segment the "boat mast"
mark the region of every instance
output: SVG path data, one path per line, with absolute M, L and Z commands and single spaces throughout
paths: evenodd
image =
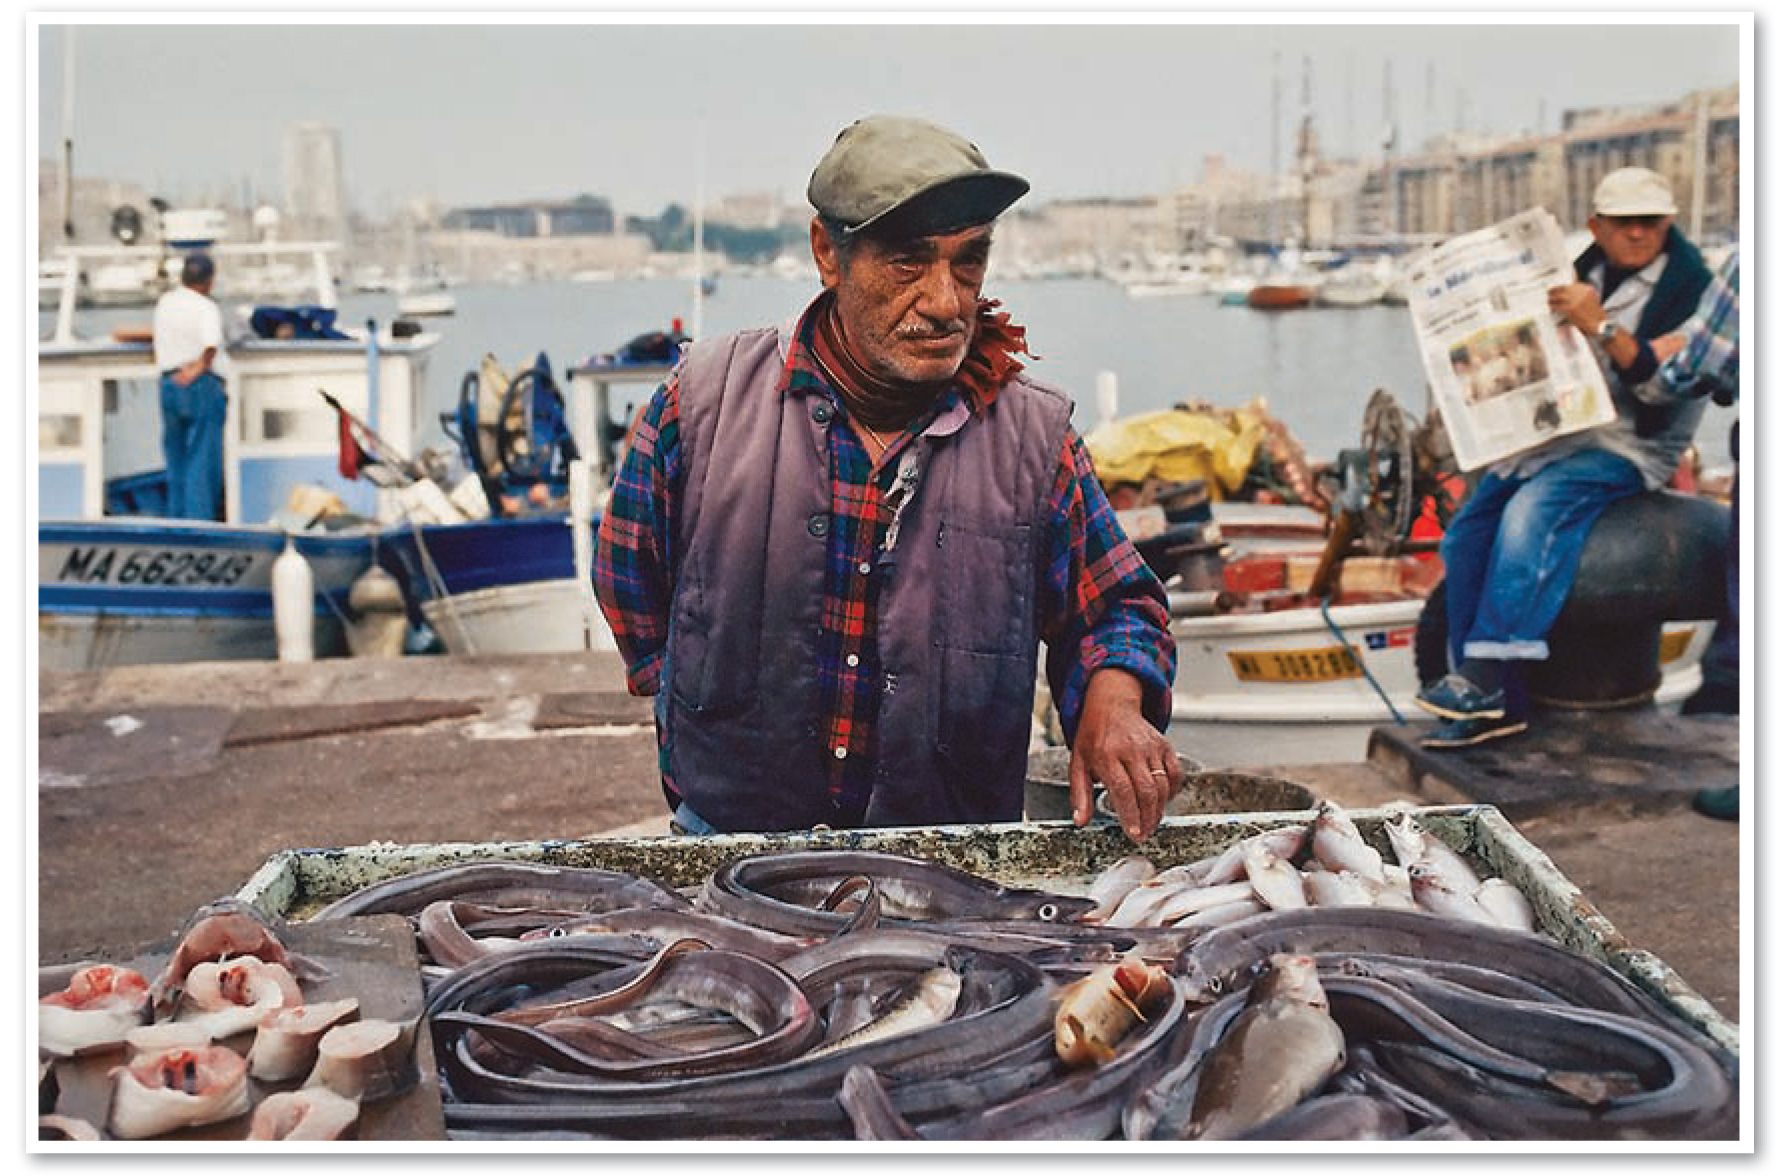
M 698 132 L 696 148 L 696 195 L 693 220 L 693 270 L 691 340 L 695 341 L 702 337 L 703 286 L 704 164 L 704 147 L 702 133 Z
M 1302 117 L 1296 145 L 1300 192 L 1299 249 L 1303 252 L 1311 247 L 1313 239 L 1312 190 L 1317 158 L 1317 139 L 1311 89 L 1311 58 L 1304 56 L 1301 93 Z
M 1279 256 L 1281 245 L 1281 212 L 1280 107 L 1280 50 L 1272 53 L 1271 165 L 1270 170 L 1270 247 L 1272 259 Z
M 1692 153 L 1693 158 L 1691 208 L 1688 224 L 1689 236 L 1695 246 L 1702 246 L 1704 234 L 1703 223 L 1705 217 L 1709 129 L 1710 119 L 1709 111 L 1710 93 L 1702 90 L 1696 99 Z
M 72 199 L 73 177 L 72 173 L 73 143 L 72 132 L 74 112 L 75 27 L 71 25 L 64 28 L 64 55 L 61 127 L 63 135 L 62 200 L 63 234 L 65 243 L 72 243 L 75 234 L 72 217 Z
M 1384 62 L 1382 153 L 1382 233 L 1385 243 L 1390 243 L 1399 223 L 1392 174 L 1392 162 L 1397 143 L 1392 63 L 1389 59 Z

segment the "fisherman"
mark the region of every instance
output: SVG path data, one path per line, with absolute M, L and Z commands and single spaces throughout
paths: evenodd
M 1704 399 L 1676 394 L 1656 380 L 1658 361 L 1648 342 L 1682 324 L 1694 310 L 1711 276 L 1697 248 L 1671 223 L 1677 209 L 1667 180 L 1648 168 L 1624 167 L 1605 175 L 1595 190 L 1593 212 L 1587 223 L 1594 242 L 1573 262 L 1577 281 L 1548 290 L 1549 309 L 1586 336 L 1601 364 L 1618 418 L 1610 424 L 1558 437 L 1492 466 L 1450 524 L 1442 542 L 1451 673 L 1425 686 L 1416 698 L 1420 706 L 1449 722 L 1420 740 L 1428 748 L 1459 748 L 1519 734 L 1528 728 L 1529 708 L 1523 675 L 1526 663 L 1548 658 L 1548 634 L 1567 599 L 1586 537 L 1605 506 L 1621 498 L 1666 485 L 1703 412 Z
M 1182 773 L 1165 734 L 1175 657 L 1164 589 L 1117 524 L 1062 393 L 1021 375 L 1025 333 L 982 294 L 996 218 L 1029 189 L 1025 179 L 995 169 L 959 134 L 915 118 L 869 116 L 844 129 L 812 172 L 810 243 L 823 290 L 790 324 L 694 343 L 635 423 L 599 534 L 593 580 L 637 694 L 656 695 L 661 777 L 675 832 L 698 833 L 1020 820 L 1040 643 L 1046 644 L 1045 670 L 1071 752 L 1069 781 L 1076 823 L 1089 822 L 1096 782 L 1135 842 L 1153 833 Z
M 160 409 L 167 484 L 167 517 L 220 520 L 224 517 L 223 437 L 226 414 L 226 386 L 230 365 L 225 343 L 221 310 L 211 296 L 216 268 L 208 254 L 188 253 L 182 264 L 180 285 L 160 296 L 153 313 L 153 351 L 160 378 Z

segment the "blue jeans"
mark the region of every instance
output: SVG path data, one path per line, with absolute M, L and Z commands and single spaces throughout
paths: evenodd
M 1449 525 L 1441 545 L 1446 571 L 1445 603 L 1452 665 L 1467 657 L 1497 660 L 1545 660 L 1548 655 L 1547 636 L 1568 597 L 1586 537 L 1606 505 L 1646 489 L 1641 474 L 1630 461 L 1604 450 L 1586 449 L 1570 455 L 1523 479 L 1487 473 Z
M 671 817 L 671 829 L 674 835 L 685 835 L 706 836 L 716 834 L 720 832 L 700 816 L 686 803 L 681 802 Z
M 223 379 L 211 372 L 205 372 L 183 389 L 164 373 L 160 382 L 162 441 L 168 488 L 167 517 L 218 520 L 224 517 L 223 437 L 227 405 Z

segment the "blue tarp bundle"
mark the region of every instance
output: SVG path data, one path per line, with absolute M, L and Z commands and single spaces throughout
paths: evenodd
M 259 306 L 250 315 L 250 327 L 259 338 L 268 339 L 282 338 L 344 340 L 350 337 L 335 327 L 336 310 L 312 305 L 302 305 L 289 307 Z M 291 328 L 288 333 L 282 328 Z

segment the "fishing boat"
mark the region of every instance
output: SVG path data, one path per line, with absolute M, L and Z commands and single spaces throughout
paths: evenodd
M 665 354 L 637 357 L 625 347 L 616 354 L 591 357 L 567 369 L 564 397 L 545 356 L 511 376 L 491 358 L 463 381 L 459 410 L 443 423 L 461 448 L 469 468 L 482 472 L 478 490 L 453 494 L 460 509 L 430 520 L 413 517 L 388 527 L 381 549 L 381 563 L 397 577 L 410 604 L 450 654 L 555 653 L 614 647 L 610 630 L 598 610 L 590 583 L 592 539 L 616 466 L 613 448 L 625 427 L 612 417 L 612 387 L 659 384 L 671 372 L 677 343 L 668 335 Z
M 396 306 L 398 314 L 406 318 L 449 316 L 455 313 L 456 303 L 452 294 L 445 290 L 418 290 L 398 294 Z
M 1122 522 L 1167 589 L 1178 659 L 1169 735 L 1180 751 L 1210 769 L 1361 760 L 1373 727 L 1430 718 L 1414 704 L 1424 662 L 1443 663 L 1441 628 L 1426 615 L 1444 571 L 1435 546 L 1460 491 L 1452 461 L 1439 462 L 1427 424 L 1414 424 L 1385 391 L 1375 393 L 1366 406 L 1360 444 L 1297 477 L 1278 476 L 1278 482 L 1325 484 L 1332 506 L 1325 512 L 1300 502 L 1200 501 L 1164 472 L 1188 468 L 1191 454 L 1173 450 L 1139 454 L 1116 453 L 1092 437 L 1097 472 L 1117 501 L 1127 497 L 1108 471 L 1124 469 L 1131 483 L 1160 486 L 1171 508 L 1151 520 L 1152 503 L 1121 512 Z M 1699 687 L 1699 661 L 1716 627 L 1713 620 L 1673 620 L 1660 626 L 1656 706 L 1674 707 Z M 1297 449 L 1285 448 L 1248 463 L 1251 470 L 1305 460 Z M 1210 449 L 1226 443 L 1216 437 L 1191 444 Z
M 1298 282 L 1271 282 L 1253 286 L 1246 296 L 1246 304 L 1254 309 L 1265 310 L 1281 310 L 1302 308 L 1311 305 L 1315 296 L 1315 288 L 1313 284 Z
M 315 337 L 266 337 L 244 330 L 246 307 L 225 307 L 231 370 L 224 436 L 225 519 L 208 521 L 163 518 L 166 482 L 160 449 L 159 377 L 147 331 L 118 331 L 103 339 L 77 335 L 75 305 L 83 268 L 159 251 L 156 247 L 68 247 L 54 334 L 37 344 L 38 662 L 43 669 L 94 669 L 123 664 L 276 657 L 275 563 L 290 546 L 307 564 L 315 595 L 297 614 L 311 617 L 313 655 L 344 652 L 350 587 L 373 563 L 383 520 L 399 517 L 395 493 L 340 474 L 340 417 L 320 391 L 395 438 L 410 438 L 417 418 L 426 362 L 439 337 L 365 324 Z M 297 257 L 318 280 L 312 317 L 333 319 L 332 242 L 211 246 L 221 276 L 240 258 Z
M 1320 306 L 1351 308 L 1382 303 L 1392 277 L 1391 264 L 1384 258 L 1375 263 L 1350 262 L 1325 274 L 1316 288 L 1315 299 Z

